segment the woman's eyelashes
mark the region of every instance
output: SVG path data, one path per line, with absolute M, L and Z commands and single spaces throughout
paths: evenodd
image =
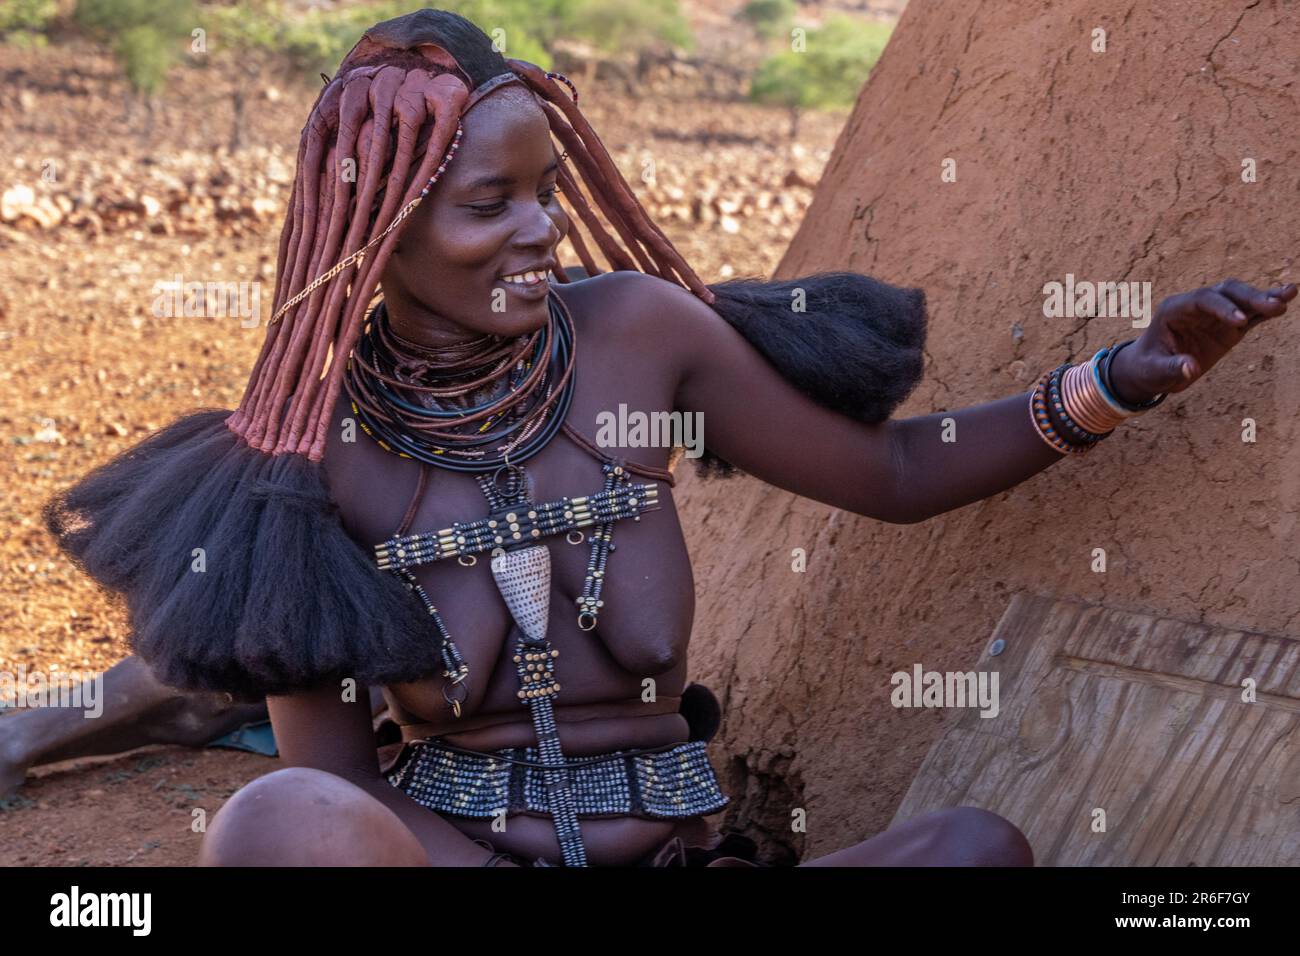
M 507 204 L 504 200 L 493 203 L 481 205 L 467 205 L 469 209 L 473 210 L 476 215 L 490 216 L 498 214 L 505 209 Z M 550 205 L 559 191 L 559 186 L 554 186 L 538 194 L 543 205 Z

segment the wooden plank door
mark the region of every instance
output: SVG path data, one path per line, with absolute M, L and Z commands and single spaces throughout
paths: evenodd
M 895 823 L 943 806 L 974 805 L 1001 814 L 1026 832 L 1039 865 L 1300 865 L 1300 641 L 1289 637 L 1225 629 L 1042 596 L 1018 595 L 1012 601 L 974 669 L 998 672 L 1000 706 L 996 717 L 981 717 L 976 708 L 964 709 L 929 752 L 895 816 Z

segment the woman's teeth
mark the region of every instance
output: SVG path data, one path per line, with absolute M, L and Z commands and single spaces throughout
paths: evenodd
M 520 274 L 503 276 L 501 280 L 523 285 L 534 285 L 547 279 L 545 273 L 530 271 Z

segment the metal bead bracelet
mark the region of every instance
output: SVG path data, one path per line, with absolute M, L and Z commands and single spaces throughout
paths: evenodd
M 1030 396 L 1030 416 L 1041 438 L 1055 450 L 1063 454 L 1079 454 L 1087 452 L 1098 442 L 1111 434 L 1117 425 L 1160 404 L 1168 394 L 1164 393 L 1138 405 L 1125 402 L 1117 396 L 1111 378 L 1111 367 L 1116 352 L 1136 340 L 1131 340 L 1099 350 L 1089 361 L 1079 364 L 1064 363 L 1042 374 Z

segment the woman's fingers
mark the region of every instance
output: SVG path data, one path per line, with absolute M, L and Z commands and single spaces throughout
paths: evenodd
M 1288 304 L 1300 291 L 1296 283 L 1289 283 L 1262 290 L 1235 279 L 1227 279 L 1212 287 L 1206 287 L 1166 299 L 1157 313 L 1163 320 L 1141 340 L 1145 344 L 1144 385 L 1164 391 L 1180 391 L 1201 376 L 1240 340 L 1248 328 L 1286 312 Z
M 1203 288 L 1191 294 L 1191 302 L 1196 312 L 1204 316 L 1208 316 L 1236 329 L 1245 329 L 1249 315 L 1240 306 L 1238 301 L 1229 296 L 1228 291 L 1221 291 L 1228 283 L 1220 283 L 1219 286 Z
M 1159 392 L 1177 391 L 1195 379 L 1201 372 L 1200 366 L 1194 356 L 1186 353 L 1153 355 L 1148 358 L 1148 370 L 1145 377 L 1149 388 Z
M 1296 283 L 1290 283 L 1269 289 L 1267 294 L 1270 300 L 1281 303 L 1280 310 L 1272 314 L 1257 313 L 1251 316 L 1248 325 L 1252 327 L 1261 322 L 1285 312 L 1287 303 L 1295 298 L 1300 288 Z
M 1214 287 L 1215 291 L 1232 300 L 1247 319 L 1262 319 L 1276 317 L 1286 311 L 1288 301 L 1296 295 L 1296 284 L 1290 284 L 1265 291 L 1235 279 L 1228 279 Z

